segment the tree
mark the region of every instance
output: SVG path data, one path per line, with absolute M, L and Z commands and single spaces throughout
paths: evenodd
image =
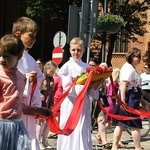
M 110 13 L 119 15 L 123 17 L 126 22 L 126 26 L 121 28 L 120 32 L 115 34 L 107 35 L 106 39 L 109 44 L 108 49 L 107 62 L 108 66 L 111 66 L 111 62 L 113 50 L 115 46 L 115 42 L 118 38 L 118 34 L 122 34 L 125 35 L 125 39 L 126 38 L 133 41 L 134 42 L 139 42 L 137 38 L 136 39 L 136 35 L 142 36 L 147 32 L 144 26 L 146 25 L 147 21 L 147 16 L 146 11 L 149 9 L 150 5 L 150 1 L 148 0 L 107 0 L 108 2 L 108 10 Z M 38 16 L 39 17 L 43 17 L 48 16 L 52 20 L 59 20 L 59 24 L 61 20 L 65 20 L 67 26 L 68 15 L 68 11 L 69 5 L 75 5 L 79 7 L 82 5 L 82 0 L 25 0 L 27 5 L 26 14 L 32 17 Z M 95 39 L 101 40 L 103 39 L 101 35 L 97 35 Z M 104 0 L 99 0 L 99 1 L 104 7 Z
M 32 17 L 38 16 L 40 17 L 44 17 L 48 16 L 52 20 L 67 20 L 68 16 L 68 11 L 69 5 L 72 5 L 81 6 L 82 0 L 25 0 L 26 2 L 27 7 L 26 11 L 27 15 L 31 16 Z
M 133 41 L 134 42 L 139 42 L 137 38 L 136 39 L 136 35 L 142 36 L 147 32 L 144 26 L 147 24 L 147 15 L 146 11 L 148 10 L 150 5 L 150 1 L 149 0 L 145 0 L 139 1 L 140 0 L 135 0 L 131 2 L 130 0 L 124 0 L 120 1 L 116 0 L 109 0 L 109 11 L 110 13 L 119 15 L 123 17 L 126 23 L 126 26 L 121 29 L 120 33 L 112 34 L 107 36 L 109 44 L 108 50 L 107 61 L 108 66 L 111 66 L 111 60 L 113 51 L 115 44 L 116 39 L 117 41 L 118 34 L 122 34 L 125 35 L 125 39 L 126 38 Z M 100 1 L 104 6 L 103 2 L 105 1 L 101 0 Z
M 53 47 L 52 40 L 50 45 L 50 41 L 46 39 L 52 39 L 54 34 L 58 31 L 60 30 L 66 33 L 67 35 L 68 21 L 69 5 L 75 5 L 79 7 L 81 6 L 82 0 L 25 0 L 26 10 L 26 14 L 30 17 L 37 20 L 38 24 L 40 24 L 40 31 L 43 33 L 39 34 L 42 36 L 38 36 L 40 40 L 41 50 L 42 55 L 40 56 L 42 57 L 44 61 L 46 61 L 51 58 L 52 51 Z M 68 59 L 70 55 L 69 51 L 68 50 L 68 45 L 66 44 L 64 48 L 64 55 L 62 63 L 65 63 Z M 47 33 L 50 33 L 50 35 L 47 35 Z M 46 54 L 49 53 L 49 55 Z

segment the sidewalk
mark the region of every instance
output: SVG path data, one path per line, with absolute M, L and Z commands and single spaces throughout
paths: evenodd
M 134 150 L 133 140 L 132 139 L 130 135 L 125 131 L 124 130 L 122 136 L 121 140 L 126 146 L 126 148 L 119 148 L 119 150 Z M 150 132 L 148 136 L 147 134 L 147 136 L 142 138 L 141 141 L 141 145 L 143 149 L 144 147 L 144 150 L 150 150 Z M 92 134 L 93 146 L 93 150 L 102 150 L 102 145 L 98 144 L 96 140 L 95 136 L 97 133 L 97 129 L 94 129 L 93 133 Z M 56 150 L 56 148 L 57 136 L 53 136 L 55 137 L 48 138 L 48 141 L 51 146 L 52 144 L 53 149 L 50 150 Z M 113 133 L 114 128 L 112 127 L 113 128 L 109 129 L 107 135 L 108 141 L 112 143 Z

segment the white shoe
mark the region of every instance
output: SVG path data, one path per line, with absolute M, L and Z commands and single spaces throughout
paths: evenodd
M 42 144 L 44 143 L 41 143 L 39 144 L 40 150 L 45 150 L 47 148 Z
M 45 142 L 42 142 L 43 146 L 47 149 L 54 148 L 50 145 L 49 144 L 47 141 L 43 141 Z

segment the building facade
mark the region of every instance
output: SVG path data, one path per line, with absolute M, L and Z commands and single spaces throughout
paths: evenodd
M 59 23 L 53 22 L 48 18 L 40 18 L 36 17 L 38 18 L 33 18 L 39 25 L 40 29 L 38 34 L 37 36 L 37 40 L 35 44 L 32 49 L 31 54 L 35 59 L 41 58 L 45 60 L 50 60 L 52 55 L 53 47 L 54 49 L 53 42 L 53 38 L 56 32 L 59 31 L 64 31 L 67 35 L 67 31 L 66 26 L 63 22 Z M 4 34 L 11 33 L 12 25 L 13 21 L 22 16 L 26 16 L 24 1 L 20 0 L 1 0 L 0 3 L 0 36 L 3 36 Z M 148 48 L 147 46 L 150 41 L 150 24 L 148 24 L 145 26 L 148 32 L 143 37 L 139 36 L 138 38 L 141 43 L 141 44 L 132 42 L 128 43 L 128 50 L 132 47 L 136 47 L 141 49 L 142 51 L 142 55 L 145 54 L 145 53 Z M 115 67 L 121 68 L 121 67 L 125 62 L 125 57 L 126 53 L 120 52 L 122 53 L 113 53 L 112 56 L 112 65 L 115 69 Z M 100 46 L 100 41 L 93 42 L 91 42 L 91 51 L 97 54 Z M 66 51 L 65 49 L 66 54 L 64 56 L 64 62 L 67 60 L 69 56 L 68 45 L 66 44 Z M 144 65 L 142 60 L 141 63 L 138 67 L 138 70 L 141 74 L 143 66 Z M 148 23 L 150 20 L 150 10 L 148 10 L 147 13 L 148 18 L 147 19 Z M 106 55 L 107 57 L 107 53 L 106 51 Z

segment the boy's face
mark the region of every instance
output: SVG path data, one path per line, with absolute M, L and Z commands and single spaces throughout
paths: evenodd
M 9 69 L 16 68 L 18 61 L 20 58 L 20 56 L 15 56 L 8 53 L 4 53 L 6 54 L 0 54 L 0 65 L 5 69 Z
M 82 58 L 83 54 L 85 51 L 85 49 L 79 44 L 71 44 L 70 47 L 70 51 L 71 55 L 74 60 L 80 60 Z
M 32 48 L 32 47 L 34 44 L 36 40 L 36 36 L 37 32 L 26 32 L 20 35 L 20 39 L 21 39 L 26 49 L 27 48 Z

